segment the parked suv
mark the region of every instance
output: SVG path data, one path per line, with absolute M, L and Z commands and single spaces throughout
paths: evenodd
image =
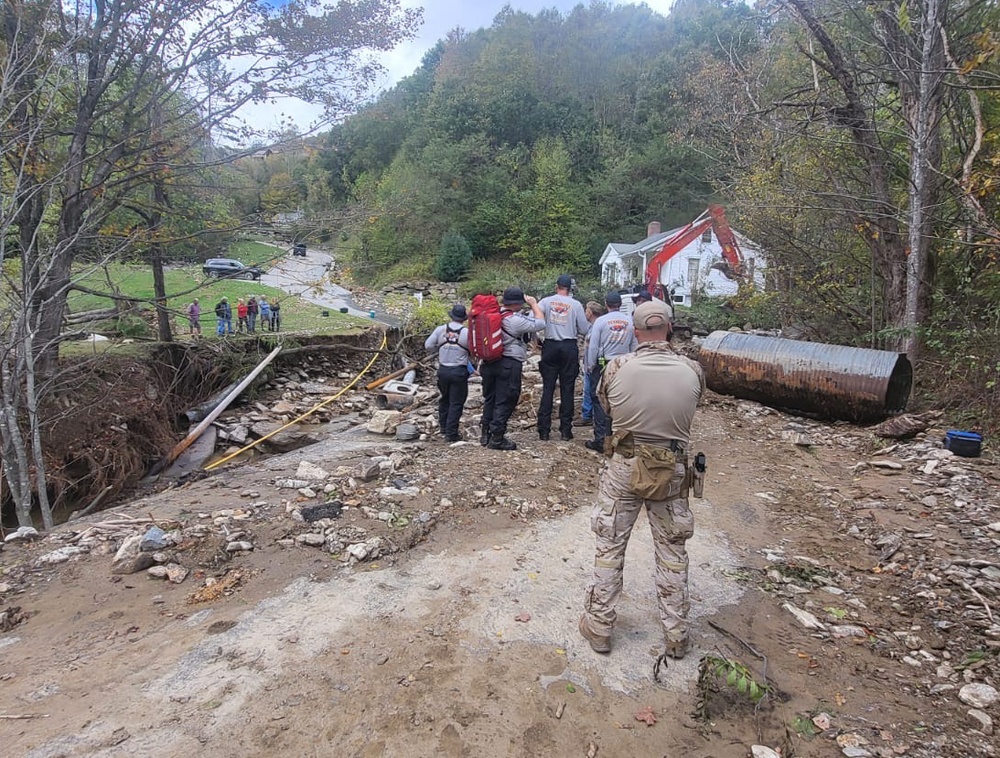
M 223 258 L 213 258 L 206 261 L 203 266 L 203 272 L 206 276 L 216 278 L 234 278 L 252 280 L 260 280 L 262 272 L 257 266 L 246 266 L 238 260 Z
M 306 256 L 307 252 L 306 243 L 296 243 L 293 247 L 293 256 Z

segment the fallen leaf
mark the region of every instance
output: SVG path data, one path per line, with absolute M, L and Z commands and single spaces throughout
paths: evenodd
M 566 685 L 566 689 L 568 693 L 575 693 L 576 689 L 574 685 L 570 683 Z
M 531 620 L 531 615 L 527 612 L 523 612 L 514 617 L 514 620 L 520 622 L 527 622 Z
M 841 693 L 837 692 L 835 695 L 835 701 L 839 708 L 846 704 L 847 700 Z
M 647 724 L 647 726 L 653 726 L 657 721 L 652 709 L 650 706 L 646 706 L 635 714 L 635 718 L 637 721 L 641 721 Z

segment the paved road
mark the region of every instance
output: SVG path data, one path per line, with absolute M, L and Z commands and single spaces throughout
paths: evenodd
M 370 311 L 358 309 L 353 302 L 350 291 L 331 281 L 329 271 L 333 263 L 333 256 L 317 250 L 310 250 L 306 256 L 297 256 L 287 255 L 279 259 L 275 266 L 266 272 L 261 279 L 262 284 L 281 289 L 322 307 L 337 310 L 347 308 L 349 314 L 363 318 L 370 318 Z M 376 311 L 376 320 L 395 326 L 394 320 Z

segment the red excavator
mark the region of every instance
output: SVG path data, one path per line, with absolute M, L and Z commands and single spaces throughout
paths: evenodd
M 708 209 L 697 218 L 665 241 L 660 251 L 647 262 L 645 274 L 645 288 L 654 296 L 668 303 L 672 301 L 668 288 L 660 280 L 662 267 L 679 252 L 709 229 L 713 229 L 721 246 L 723 259 L 711 266 L 728 278 L 738 282 L 741 287 L 752 283 L 744 262 L 744 258 L 736 238 L 729 225 L 723 208 L 718 205 L 709 205 Z

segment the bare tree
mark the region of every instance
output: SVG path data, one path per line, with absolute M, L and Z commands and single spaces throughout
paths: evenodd
M 74 264 L 84 258 L 96 260 L 152 243 L 154 260 L 170 183 L 241 154 L 240 150 L 205 150 L 213 134 L 248 143 L 258 132 L 239 115 L 246 105 L 288 96 L 323 104 L 328 119 L 344 114 L 366 92 L 379 68 L 373 56 L 412 34 L 420 12 L 401 9 L 399 0 L 294 0 L 279 8 L 259 0 L 3 0 L 0 18 L 0 257 L 5 263 L 0 321 L 0 426 L 5 479 L 16 504 L 19 522 L 29 523 L 33 496 L 42 502 L 45 522 L 50 523 L 45 493 L 38 400 L 56 369 L 67 296 L 74 282 Z M 148 205 L 134 227 L 108 237 L 103 225 L 142 195 Z M 197 74 L 211 68 L 211 86 L 204 87 Z

